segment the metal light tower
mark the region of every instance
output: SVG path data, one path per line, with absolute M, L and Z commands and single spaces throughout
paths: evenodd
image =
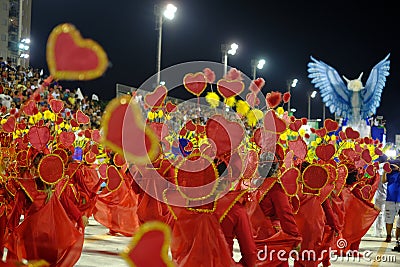
M 258 60 L 253 60 L 251 61 L 252 71 L 252 75 L 254 81 L 256 78 L 256 73 L 257 69 L 258 69 L 262 70 L 266 62 L 264 59 L 259 59 L 261 60 L 256 61 Z
M 233 43 L 229 46 L 225 44 L 222 44 L 221 47 L 221 51 L 223 56 L 222 57 L 222 62 L 224 65 L 224 75 L 226 75 L 227 71 L 228 54 L 233 55 L 235 55 L 238 48 L 238 45 L 235 43 Z
M 308 120 L 310 120 L 311 116 L 311 98 L 315 98 L 315 97 L 317 93 L 318 92 L 314 90 L 312 93 L 308 93 Z
M 291 93 L 291 89 L 292 87 L 295 88 L 297 84 L 298 80 L 299 79 L 294 79 L 288 82 L 288 90 L 289 94 Z M 291 98 L 290 96 L 288 103 L 288 112 L 290 112 L 291 108 L 290 110 L 291 106 Z
M 177 7 L 172 4 L 168 4 L 162 9 L 157 5 L 155 6 L 156 24 L 156 30 L 158 30 L 158 49 L 156 63 L 157 61 L 157 85 L 161 84 L 160 83 L 161 60 L 162 40 L 162 33 L 163 19 L 164 17 L 170 20 L 172 20 L 174 17 L 177 10 Z

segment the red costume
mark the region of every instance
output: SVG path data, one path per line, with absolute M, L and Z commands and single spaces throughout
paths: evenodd
M 115 190 L 111 190 L 106 186 L 99 195 L 93 211 L 94 218 L 100 223 L 110 229 L 110 234 L 113 235 L 119 233 L 125 236 L 132 236 L 139 226 L 139 223 L 137 215 L 137 196 L 131 186 L 132 182 L 132 178 L 129 172 L 124 172 L 120 170 L 121 175 L 123 179 L 119 187 Z
M 299 232 L 288 197 L 278 182 L 277 184 L 277 178 L 270 177 L 265 179 L 263 183 L 258 189 L 253 197 L 253 201 L 248 203 L 247 206 L 250 216 L 253 229 L 253 233 L 257 248 L 257 266 L 288 266 L 288 261 L 282 262 L 277 258 L 277 254 L 269 253 L 273 250 L 278 251 L 283 249 L 286 253 L 282 258 L 288 258 L 289 252 L 301 242 L 302 238 Z

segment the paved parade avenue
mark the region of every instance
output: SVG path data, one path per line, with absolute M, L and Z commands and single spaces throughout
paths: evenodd
M 85 231 L 85 240 L 81 257 L 75 266 L 80 267 L 93 267 L 102 266 L 125 267 L 130 265 L 119 255 L 130 242 L 131 238 L 122 236 L 114 236 L 108 235 L 108 229 L 101 225 L 91 217 Z M 332 261 L 332 266 L 343 266 L 347 267 L 354 266 L 367 266 L 376 267 L 381 266 L 386 267 L 396 267 L 400 266 L 400 253 L 391 251 L 395 245 L 394 240 L 391 244 L 383 242 L 385 238 L 372 237 L 370 231 L 363 237 L 360 247 L 360 252 L 364 257 L 334 257 Z M 241 257 L 236 243 L 235 244 L 234 257 L 236 261 Z M 290 261 L 290 266 L 293 266 L 293 261 Z

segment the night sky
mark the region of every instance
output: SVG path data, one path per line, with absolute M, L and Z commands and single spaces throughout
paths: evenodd
M 387 141 L 394 142 L 395 133 L 400 135 L 398 110 L 400 83 L 400 56 L 399 17 L 394 6 L 394 1 L 324 1 L 236 1 L 182 0 L 173 2 L 178 8 L 175 19 L 164 23 L 161 68 L 165 68 L 180 63 L 199 60 L 204 61 L 221 62 L 221 44 L 235 42 L 240 45 L 237 54 L 229 57 L 228 64 L 252 77 L 251 59 L 264 58 L 267 62 L 263 70 L 258 70 L 257 76 L 266 79 L 266 84 L 262 92 L 287 90 L 287 81 L 294 78 L 299 79 L 297 87 L 292 90 L 292 100 L 291 105 L 297 109 L 296 117 L 307 117 L 307 93 L 314 90 L 307 73 L 307 64 L 312 56 L 332 66 L 342 75 L 354 80 L 364 71 L 363 83 L 365 83 L 373 66 L 390 53 L 391 69 L 382 95 L 381 104 L 377 111 L 377 115 L 383 115 L 387 122 Z M 53 28 L 59 24 L 68 22 L 76 26 L 83 37 L 95 40 L 104 48 L 111 63 L 110 67 L 102 77 L 92 81 L 78 82 L 60 82 L 65 87 L 80 87 L 84 94 L 90 95 L 94 92 L 107 101 L 115 96 L 115 84 L 119 83 L 138 87 L 151 76 L 156 73 L 156 58 L 158 34 L 155 28 L 154 5 L 161 1 L 127 0 L 110 1 L 96 0 L 70 0 L 66 1 L 40 0 L 32 3 L 31 54 L 31 66 L 47 69 L 45 53 L 47 38 Z M 322 118 L 322 104 L 319 95 L 312 101 L 311 118 Z M 327 108 L 325 116 L 332 117 Z

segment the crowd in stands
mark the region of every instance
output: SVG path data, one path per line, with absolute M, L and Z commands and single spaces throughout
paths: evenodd
M 29 100 L 33 93 L 40 88 L 40 92 L 41 100 L 38 104 L 44 109 L 48 108 L 48 101 L 53 98 L 63 100 L 65 107 L 63 113 L 64 117 L 68 112 L 72 113 L 78 110 L 82 111 L 89 116 L 91 121 L 89 127 L 95 129 L 100 127 L 100 123 L 104 108 L 96 95 L 92 95 L 92 98 L 82 94 L 80 88 L 69 89 L 62 86 L 61 83 L 52 80 L 49 76 L 44 73 L 43 69 L 31 67 L 26 68 L 20 65 L 16 65 L 9 62 L 0 57 L 0 71 L 1 75 L 0 84 L 0 95 L 2 96 L 0 106 L 6 106 L 8 110 L 14 108 L 19 110 L 24 103 Z

